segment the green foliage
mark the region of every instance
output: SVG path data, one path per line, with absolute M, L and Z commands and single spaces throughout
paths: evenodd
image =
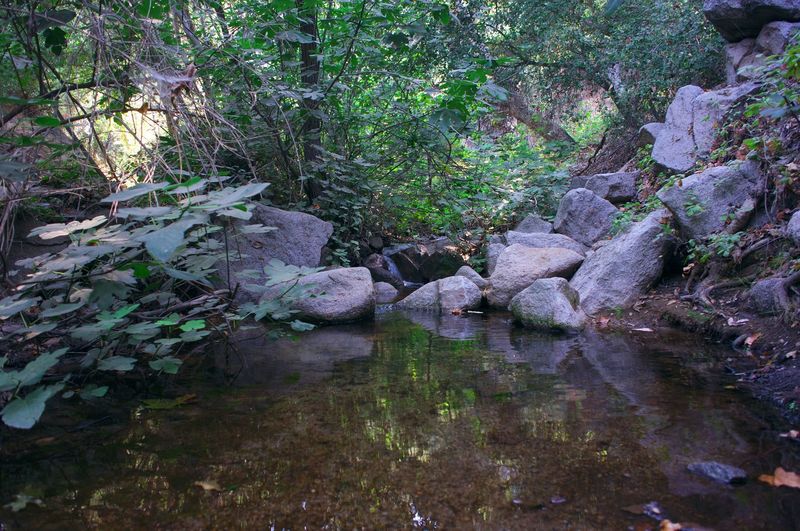
M 761 80 L 763 84 L 759 100 L 748 106 L 745 112 L 746 117 L 760 117 L 770 120 L 780 119 L 791 116 L 796 122 L 800 123 L 800 85 L 800 44 L 795 36 L 793 43 L 788 46 L 784 54 L 770 59 L 765 67 L 761 68 Z
M 744 232 L 738 232 L 734 234 L 721 233 L 713 235 L 703 241 L 699 241 L 692 239 L 687 242 L 688 249 L 687 262 L 692 262 L 702 264 L 708 263 L 713 258 L 718 257 L 729 258 L 744 236 Z

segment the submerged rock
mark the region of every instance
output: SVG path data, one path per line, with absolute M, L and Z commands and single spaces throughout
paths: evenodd
M 404 309 L 431 310 L 447 312 L 455 310 L 465 310 L 476 309 L 481 305 L 482 297 L 480 289 L 470 280 L 462 276 L 454 276 L 432 282 L 423 286 L 398 303 L 397 308 Z
M 509 308 L 512 312 L 516 320 L 528 327 L 539 329 L 580 330 L 584 328 L 587 320 L 586 315 L 580 306 L 578 293 L 570 285 L 568 281 L 562 278 L 549 278 L 536 281 L 513 298 Z
M 760 171 L 757 163 L 752 161 L 741 162 L 737 161 L 730 165 L 712 168 L 683 179 L 679 185 L 661 189 L 656 195 L 675 216 L 677 224 L 685 237 L 696 239 L 701 239 L 721 230 L 725 227 L 725 217 L 735 211 L 757 193 L 761 179 Z
M 795 0 L 705 0 L 703 6 L 703 12 L 707 19 L 711 22 L 724 38 L 730 42 L 735 42 L 750 37 L 756 37 L 765 25 L 774 21 L 800 21 L 800 4 Z
M 510 230 L 507 234 L 507 240 L 509 244 L 520 244 L 534 248 L 563 248 L 571 250 L 583 256 L 586 254 L 587 247 L 580 243 L 565 235 L 559 234 L 522 233 Z
M 584 245 L 589 246 L 606 236 L 611 231 L 612 223 L 618 211 L 610 202 L 598 196 L 590 190 L 583 188 L 577 188 L 568 192 L 561 200 L 554 223 L 554 228 L 556 232 L 567 236 Z
M 339 323 L 371 318 L 374 314 L 376 302 L 375 292 L 371 275 L 368 269 L 361 267 L 355 268 L 342 268 L 319 272 L 303 277 L 292 287 L 293 282 L 282 283 L 267 289 L 261 300 L 265 301 L 275 299 L 288 291 L 289 308 L 298 311 L 297 318 L 318 323 Z
M 474 269 L 469 266 L 463 266 L 457 271 L 455 276 L 460 276 L 468 279 L 474 283 L 479 289 L 485 288 L 488 284 L 488 280 L 480 276 Z
M 571 188 L 585 188 L 593 192 L 600 197 L 612 203 L 617 204 L 623 203 L 634 200 L 637 194 L 636 181 L 640 175 L 639 171 L 633 172 L 624 172 L 606 173 L 587 176 L 577 176 L 572 179 Z
M 551 223 L 544 220 L 535 214 L 529 214 L 523 221 L 519 223 L 515 230 L 516 231 L 522 233 L 543 233 L 547 234 L 553 232 L 553 226 Z
M 378 282 L 374 284 L 376 300 L 377 304 L 387 304 L 393 302 L 397 297 L 399 293 L 397 289 L 389 283 L 383 282 Z
M 540 278 L 559 277 L 569 278 L 583 261 L 583 257 L 574 251 L 561 248 L 533 248 L 518 244 L 513 244 L 504 250 L 499 258 L 494 272 L 489 279 L 489 287 L 487 291 L 487 298 L 491 306 L 506 309 L 512 298 Z
M 671 239 L 664 232 L 662 223 L 669 220 L 670 216 L 667 210 L 661 209 L 650 214 L 643 220 L 632 225 L 629 229 L 589 255 L 578 270 L 570 283 L 579 293 L 581 304 L 586 313 L 591 315 L 600 311 L 626 307 L 632 304 L 660 279 L 663 270 L 665 257 L 671 246 Z
M 231 274 L 230 282 L 231 286 L 248 284 L 263 285 L 267 280 L 265 276 L 256 277 L 241 275 L 245 271 L 262 272 L 264 266 L 272 259 L 277 259 L 287 264 L 298 266 L 315 267 L 320 265 L 321 253 L 333 231 L 332 225 L 311 215 L 300 212 L 286 211 L 262 205 L 256 205 L 252 212 L 252 217 L 247 223 L 237 222 L 237 227 L 246 224 L 259 224 L 276 229 L 266 233 L 237 233 L 234 240 L 229 242 L 230 264 L 220 263 L 219 270 L 222 278 L 227 280 L 228 266 Z M 237 293 L 237 298 L 241 301 L 254 301 L 259 296 L 241 288 Z
M 746 481 L 747 475 L 745 471 L 737 467 L 713 461 L 698 462 L 688 465 L 688 470 L 693 473 L 704 476 L 715 481 L 728 484 L 733 483 L 738 483 Z

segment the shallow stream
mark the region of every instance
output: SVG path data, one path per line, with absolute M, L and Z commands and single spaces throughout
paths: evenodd
M 800 490 L 767 486 L 755 478 L 778 467 L 800 471 L 800 444 L 777 437 L 782 427 L 758 404 L 745 397 L 714 363 L 726 356 L 695 338 L 671 332 L 550 336 L 515 328 L 506 314 L 455 316 L 385 313 L 373 323 L 318 329 L 293 340 L 270 341 L 257 332 L 242 333 L 233 347 L 218 346 L 216 354 L 183 374 L 178 388 L 198 398 L 175 409 L 120 408 L 120 415 L 102 416 L 73 430 L 75 412 L 52 412 L 60 431 L 42 427 L 19 440 L 7 436 L 0 451 L 0 505 L 23 493 L 43 502 L 15 513 L 0 507 L 0 529 L 229 529 L 336 528 L 637 529 L 658 528 L 658 518 L 717 529 L 797 529 L 800 525 Z M 713 460 L 743 468 L 749 476 L 744 485 L 723 485 L 686 471 L 691 462 Z

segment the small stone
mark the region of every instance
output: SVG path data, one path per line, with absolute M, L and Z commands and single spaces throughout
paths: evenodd
M 399 291 L 393 286 L 385 282 L 379 282 L 374 285 L 376 297 L 376 302 L 379 304 L 387 304 L 393 302 L 397 298 Z
M 530 214 L 516 227 L 515 231 L 522 233 L 543 233 L 547 234 L 553 232 L 553 226 L 551 223 L 544 220 L 535 214 Z
M 704 476 L 715 481 L 726 484 L 746 482 L 747 476 L 745 471 L 737 467 L 720 463 L 715 461 L 708 461 L 706 462 L 699 462 L 688 465 L 688 470 L 693 473 Z

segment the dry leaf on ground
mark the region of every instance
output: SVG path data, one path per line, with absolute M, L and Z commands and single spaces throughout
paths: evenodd
M 213 480 L 205 480 L 199 481 L 194 482 L 194 485 L 200 487 L 206 491 L 221 491 L 222 489 L 217 481 Z
M 793 472 L 788 472 L 781 467 L 777 467 L 773 475 L 763 474 L 759 476 L 759 480 L 773 486 L 777 487 L 784 486 L 794 488 L 800 488 L 800 475 Z

